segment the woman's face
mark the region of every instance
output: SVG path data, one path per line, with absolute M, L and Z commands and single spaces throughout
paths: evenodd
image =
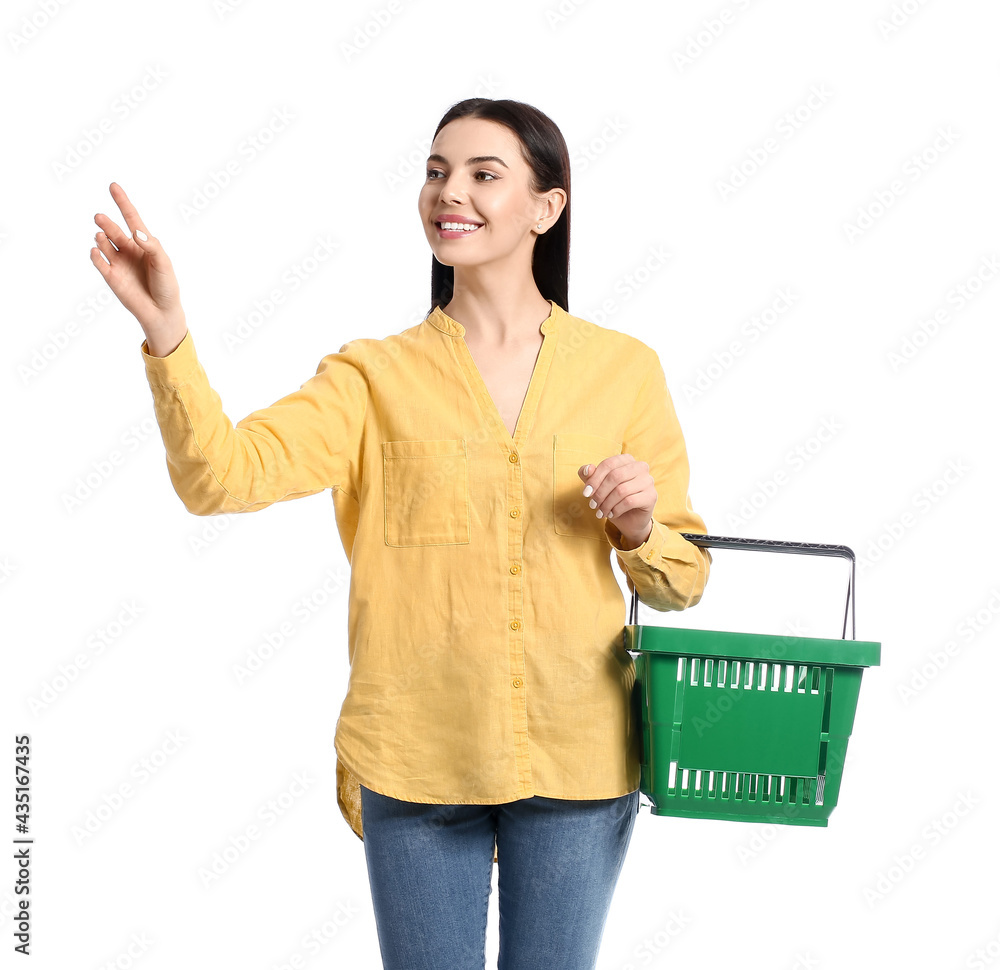
M 517 138 L 507 127 L 485 119 L 466 117 L 449 122 L 439 131 L 432 144 L 418 206 L 424 230 L 433 253 L 441 264 L 452 266 L 476 266 L 508 258 L 522 251 L 529 267 L 536 234 L 549 228 L 561 210 L 559 190 L 553 190 L 553 201 L 534 199 L 529 190 L 530 169 L 522 157 Z M 437 223 L 444 217 L 458 215 L 477 224 L 479 228 L 457 232 L 442 231 Z M 542 230 L 534 228 L 541 221 Z

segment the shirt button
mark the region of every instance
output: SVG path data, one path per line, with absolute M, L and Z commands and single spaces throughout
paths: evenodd
M 519 459 L 516 452 L 509 455 L 509 461 L 512 463 L 517 463 Z
M 516 563 L 510 566 L 510 573 L 515 575 L 519 573 L 520 569 L 519 565 Z
M 516 620 L 512 620 L 509 625 L 511 630 L 518 630 L 520 627 L 520 623 Z
M 653 551 L 651 551 L 647 553 L 646 557 L 647 561 L 651 561 L 654 557 L 654 555 Z
M 523 680 L 519 677 L 512 678 L 512 685 L 516 688 L 520 688 L 523 684 Z
M 515 518 L 519 517 L 519 508 L 512 508 L 509 513 L 510 517 Z

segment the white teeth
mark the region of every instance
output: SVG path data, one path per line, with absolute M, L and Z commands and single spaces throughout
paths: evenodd
M 450 222 L 441 222 L 439 224 L 442 229 L 450 230 L 473 231 L 478 228 L 478 226 L 464 223 Z

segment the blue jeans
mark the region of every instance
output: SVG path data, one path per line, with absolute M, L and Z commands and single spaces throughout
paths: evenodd
M 536 796 L 497 805 L 427 804 L 398 800 L 361 786 L 363 840 L 384 970 L 484 970 L 487 917 L 496 839 L 499 905 L 499 970 L 594 970 L 611 901 L 639 809 L 639 789 L 616 798 L 578 801 Z

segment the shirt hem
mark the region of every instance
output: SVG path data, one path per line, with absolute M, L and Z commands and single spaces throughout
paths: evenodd
M 446 798 L 418 798 L 406 797 L 380 784 L 369 783 L 351 765 L 342 755 L 339 748 L 336 748 L 337 755 L 347 771 L 363 786 L 385 796 L 418 804 L 453 805 L 497 805 L 532 797 L 536 795 L 543 797 L 562 800 L 581 801 L 607 799 L 619 797 L 637 790 L 639 783 L 609 794 L 600 792 L 570 795 L 551 793 L 536 788 L 529 794 L 515 795 L 511 797 L 472 798 L 456 801 Z

